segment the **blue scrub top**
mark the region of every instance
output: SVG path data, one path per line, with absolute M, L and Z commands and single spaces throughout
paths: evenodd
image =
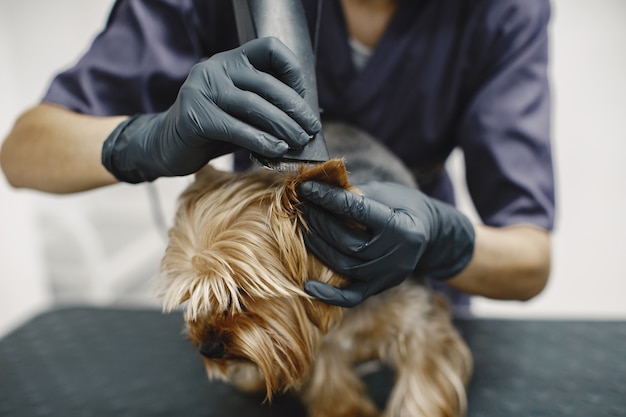
M 320 105 L 326 118 L 339 119 L 360 127 L 384 143 L 414 172 L 423 190 L 432 196 L 453 204 L 454 196 L 451 182 L 442 167 L 450 152 L 457 146 L 464 152 L 468 188 L 478 213 L 485 224 L 495 226 L 528 224 L 547 230 L 553 229 L 555 208 L 553 169 L 550 140 L 550 93 L 548 81 L 548 26 L 551 12 L 549 0 L 401 0 L 396 13 L 365 66 L 359 72 L 352 61 L 343 11 L 338 0 L 326 0 L 323 4 L 317 58 L 317 77 Z M 163 111 L 172 104 L 191 67 L 205 57 L 239 46 L 231 3 L 223 0 L 120 0 L 115 3 L 105 29 L 95 39 L 86 54 L 72 67 L 56 76 L 43 99 L 81 113 L 103 116 Z M 312 34 L 316 19 L 317 0 L 303 0 Z

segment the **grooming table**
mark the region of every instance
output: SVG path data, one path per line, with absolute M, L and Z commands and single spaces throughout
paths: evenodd
M 303 408 L 294 397 L 286 396 L 275 399 L 271 405 L 260 405 L 263 396 L 240 394 L 222 382 L 208 382 L 200 356 L 181 334 L 183 323 L 180 313 L 165 315 L 153 310 L 81 308 L 62 308 L 40 315 L 0 340 L 0 416 L 22 417 L 55 416 L 69 417 L 78 416 L 160 416 L 211 417 L 304 416 Z M 467 319 L 455 322 L 472 349 L 475 360 L 475 372 L 469 388 L 469 417 L 626 416 L 626 322 L 544 321 L 523 321 Z M 366 381 L 374 399 L 383 404 L 393 378 L 388 371 L 367 375 Z

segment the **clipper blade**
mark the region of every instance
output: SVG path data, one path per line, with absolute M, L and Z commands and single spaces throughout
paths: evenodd
M 260 155 L 250 153 L 250 159 L 257 165 L 274 171 L 290 173 L 295 173 L 299 171 L 302 166 L 307 166 L 321 163 L 324 161 L 310 161 L 291 159 L 272 159 L 264 157 Z

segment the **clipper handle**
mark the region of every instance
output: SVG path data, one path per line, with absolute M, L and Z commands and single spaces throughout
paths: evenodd
M 320 116 L 315 69 L 315 59 L 303 6 L 300 0 L 233 0 L 237 28 L 240 43 L 242 44 L 253 39 L 271 36 L 276 37 L 292 50 L 299 59 L 304 73 L 305 100 L 319 117 Z M 323 162 L 328 160 L 329 156 L 322 130 L 316 134 L 303 149 L 291 149 L 280 159 L 307 162 Z

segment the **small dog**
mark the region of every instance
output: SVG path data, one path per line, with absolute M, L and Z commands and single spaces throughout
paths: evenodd
M 463 416 L 466 409 L 465 386 L 473 368 L 469 350 L 452 325 L 447 301 L 411 276 L 402 284 L 379 294 L 350 309 L 327 305 L 304 293 L 303 286 L 308 279 L 315 279 L 337 286 L 345 285 L 346 279 L 333 272 L 305 249 L 302 230 L 306 225 L 299 209 L 300 202 L 296 190 L 299 183 L 309 180 L 323 181 L 358 192 L 350 183 L 344 159 L 334 159 L 321 165 L 301 168 L 299 172 L 290 174 L 261 170 L 242 173 L 222 172 L 207 166 L 196 175 L 195 181 L 183 192 L 157 281 L 165 312 L 186 304 L 184 314 L 188 335 L 203 357 L 209 377 L 225 379 L 243 391 L 265 391 L 268 401 L 274 394 L 290 391 L 298 393 L 311 417 L 383 416 L 370 398 L 355 366 L 376 359 L 395 371 L 395 381 L 384 412 L 385 416 L 429 417 Z M 325 123 L 326 140 L 331 154 L 345 157 L 351 174 L 362 175 L 362 179 L 414 181 L 398 160 L 366 134 L 341 124 Z

